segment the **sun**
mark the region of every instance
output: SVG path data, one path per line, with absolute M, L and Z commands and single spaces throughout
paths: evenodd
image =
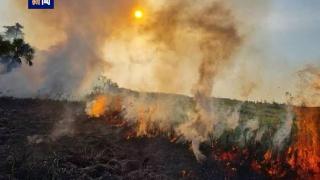
M 135 10 L 134 13 L 134 17 L 137 19 L 141 19 L 143 17 L 143 13 L 142 10 Z

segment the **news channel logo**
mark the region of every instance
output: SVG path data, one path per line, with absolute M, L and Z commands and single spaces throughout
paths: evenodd
M 28 8 L 31 9 L 54 9 L 54 0 L 28 0 Z

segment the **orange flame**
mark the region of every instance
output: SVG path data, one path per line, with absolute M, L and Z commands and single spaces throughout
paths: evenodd
M 144 136 L 151 137 L 157 134 L 154 134 L 159 132 L 152 132 L 150 131 L 154 130 L 152 126 L 152 121 L 153 115 L 157 109 L 157 107 L 155 106 L 151 106 L 147 107 L 141 107 L 139 111 L 139 118 L 137 124 L 137 136 Z M 161 131 L 159 128 L 158 131 Z
M 270 161 L 272 157 L 272 153 L 271 150 L 269 150 L 264 154 L 264 158 L 266 161 Z
M 108 102 L 107 100 L 108 100 L 106 96 L 102 95 L 98 96 L 91 102 L 87 105 L 86 111 L 87 115 L 91 116 L 92 117 L 99 117 L 103 115 L 106 111 Z
M 320 141 L 319 134 L 320 124 L 319 126 L 320 120 L 320 108 L 296 108 L 295 110 L 297 117 L 297 124 L 298 130 L 296 140 L 294 144 L 289 148 L 288 153 L 289 157 L 288 158 L 288 163 L 294 168 L 298 169 L 298 174 L 305 174 L 310 172 L 317 175 L 320 175 Z

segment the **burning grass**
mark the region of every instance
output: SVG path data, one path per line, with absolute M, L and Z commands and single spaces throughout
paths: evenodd
M 288 149 L 288 161 L 292 168 L 296 169 L 300 175 L 305 175 L 307 171 L 320 177 L 320 141 L 319 137 L 320 131 L 320 108 L 296 108 L 295 111 L 297 115 L 297 124 L 298 130 L 296 134 L 295 141 Z
M 202 150 L 198 153 L 205 153 L 208 159 L 216 162 L 220 162 L 227 173 L 229 177 L 236 177 L 243 168 L 247 168 L 261 176 L 280 178 L 289 178 L 306 177 L 315 178 L 319 176 L 319 128 L 318 124 L 320 109 L 316 108 L 298 108 L 300 107 L 289 108 L 283 105 L 274 105 L 246 103 L 239 105 L 239 103 L 231 103 L 227 101 L 214 100 L 210 103 L 215 103 L 215 107 L 218 107 L 224 111 L 217 111 L 215 115 L 225 119 L 224 121 L 216 122 L 213 133 L 206 140 L 205 145 L 207 150 Z M 149 99 L 141 103 L 139 98 L 135 98 L 130 105 L 117 109 L 120 125 L 126 127 L 126 137 L 130 139 L 145 137 L 151 138 L 160 136 L 166 137 L 172 142 L 191 143 L 178 130 L 181 124 L 189 120 L 186 118 L 166 124 L 163 118 L 171 118 L 159 114 L 168 112 L 168 109 L 177 107 L 167 107 L 164 109 L 158 99 Z M 116 100 L 110 94 L 108 98 L 115 102 L 125 102 L 124 97 L 117 96 Z M 187 105 L 183 112 L 190 112 L 194 105 Z M 241 107 L 237 111 L 233 111 L 226 113 L 230 107 Z M 106 115 L 105 122 L 110 123 L 109 115 Z M 132 116 L 127 116 L 128 108 Z M 191 148 L 194 152 L 193 142 Z M 228 120 L 237 117 L 236 120 Z M 239 112 L 238 116 L 233 113 Z M 177 114 L 176 108 L 173 112 Z M 114 112 L 108 111 L 109 114 Z M 135 107 L 135 103 L 139 105 Z M 130 117 L 134 119 L 126 119 Z

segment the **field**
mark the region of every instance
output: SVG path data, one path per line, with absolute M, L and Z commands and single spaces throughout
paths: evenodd
M 0 179 L 214 179 L 249 179 L 266 179 L 271 177 L 267 170 L 271 163 L 261 164 L 266 167 L 256 171 L 252 169 L 252 160 L 256 158 L 257 162 L 263 161 L 263 153 L 269 149 L 272 143 L 271 138 L 264 136 L 260 142 L 255 142 L 249 139 L 237 145 L 238 149 L 234 150 L 236 140 L 242 131 L 238 128 L 233 131 L 223 133 L 217 141 L 202 144 L 201 149 L 208 158 L 202 162 L 197 162 L 188 142 L 174 142 L 164 135 L 149 137 L 144 136 L 128 138 L 127 134 L 131 131 L 131 126 L 121 126 L 108 123 L 105 119 L 111 119 L 122 118 L 113 113 L 101 118 L 90 118 L 85 113 L 85 102 L 56 101 L 52 100 L 28 99 L 0 98 Z M 285 106 L 277 104 L 268 104 L 245 102 L 240 111 L 240 124 L 245 124 L 250 117 L 261 116 L 259 126 L 267 127 L 267 134 L 274 134 L 279 125 L 278 118 L 285 115 Z M 240 102 L 226 99 L 216 99 L 215 101 L 221 107 L 234 106 Z M 243 152 L 236 156 L 240 149 L 246 149 L 249 157 L 243 156 Z M 295 171 L 284 177 L 296 177 Z M 289 168 L 283 165 L 285 170 L 290 172 Z M 233 150 L 235 154 L 227 154 Z M 291 144 L 289 139 L 286 144 Z M 182 99 L 188 98 L 181 96 Z M 295 129 L 291 130 L 294 134 Z

